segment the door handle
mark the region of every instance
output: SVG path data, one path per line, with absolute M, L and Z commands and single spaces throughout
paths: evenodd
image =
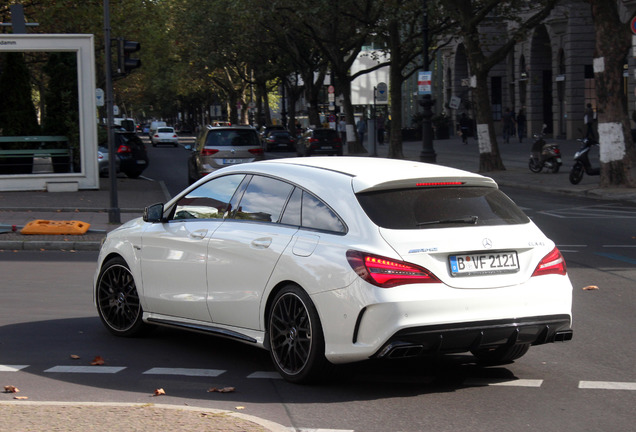
M 252 245 L 253 247 L 262 249 L 267 248 L 271 245 L 273 239 L 269 238 L 263 238 L 261 239 L 256 239 L 252 241 Z
M 203 239 L 206 237 L 208 230 L 206 229 L 202 229 L 190 233 L 189 236 L 190 238 L 197 239 Z

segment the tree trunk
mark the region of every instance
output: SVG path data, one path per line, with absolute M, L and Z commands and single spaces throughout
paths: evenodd
M 596 37 L 595 62 L 595 74 L 597 105 L 597 114 L 600 150 L 601 171 L 600 186 L 605 187 L 620 185 L 634 187 L 630 171 L 634 158 L 634 145 L 631 135 L 629 115 L 626 108 L 627 104 L 623 87 L 623 64 L 631 45 L 629 26 L 620 22 L 616 2 L 604 0 L 590 0 L 594 21 Z
M 488 172 L 502 170 L 506 169 L 501 158 L 498 147 L 489 97 L 487 80 L 488 72 L 481 73 L 476 76 L 476 87 L 473 93 L 476 106 L 481 107 L 475 111 L 477 128 L 476 135 L 478 142 L 480 155 L 479 166 L 479 172 Z

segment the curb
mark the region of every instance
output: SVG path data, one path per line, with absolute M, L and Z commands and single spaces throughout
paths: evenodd
M 107 408 L 131 408 L 139 415 L 142 422 L 152 418 L 150 410 L 162 410 L 186 413 L 211 414 L 219 425 L 209 431 L 239 432 L 246 431 L 250 423 L 257 425 L 269 432 L 289 432 L 290 429 L 280 424 L 251 415 L 225 410 L 210 408 L 166 404 L 130 403 L 69 402 L 43 402 L 21 401 L 1 401 L 0 407 L 20 408 L 28 418 L 27 424 L 20 423 L 20 427 L 43 427 L 39 430 L 55 429 L 55 425 L 51 424 L 54 419 L 42 414 L 41 410 L 48 407 L 55 408 L 55 413 L 59 415 L 64 408 L 84 408 L 97 410 Z M 83 430 L 81 424 L 76 430 L 64 418 L 64 430 L 78 432 Z M 225 421 L 229 418 L 233 418 L 240 421 Z M 36 410 L 38 415 L 32 415 Z M 130 423 L 130 417 L 126 417 Z M 243 423 L 237 425 L 234 423 Z

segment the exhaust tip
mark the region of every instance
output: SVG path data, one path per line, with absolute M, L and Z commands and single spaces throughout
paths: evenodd
M 563 342 L 572 340 L 573 336 L 573 331 L 571 330 L 560 330 L 562 331 L 557 331 L 554 336 L 554 341 L 557 342 Z

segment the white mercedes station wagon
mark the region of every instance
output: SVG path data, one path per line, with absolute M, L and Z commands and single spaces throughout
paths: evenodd
M 331 365 L 373 359 L 470 352 L 483 364 L 510 362 L 525 354 L 530 346 L 572 339 L 572 289 L 563 257 L 550 239 L 486 176 L 440 166 L 409 161 L 364 157 L 314 157 L 281 159 L 241 164 L 221 169 L 196 182 L 167 203 L 149 206 L 142 216 L 109 233 L 102 246 L 94 281 L 94 302 L 106 329 L 118 336 L 136 336 L 149 327 L 160 325 L 219 335 L 268 349 L 277 371 L 288 381 L 301 383 L 318 380 Z

